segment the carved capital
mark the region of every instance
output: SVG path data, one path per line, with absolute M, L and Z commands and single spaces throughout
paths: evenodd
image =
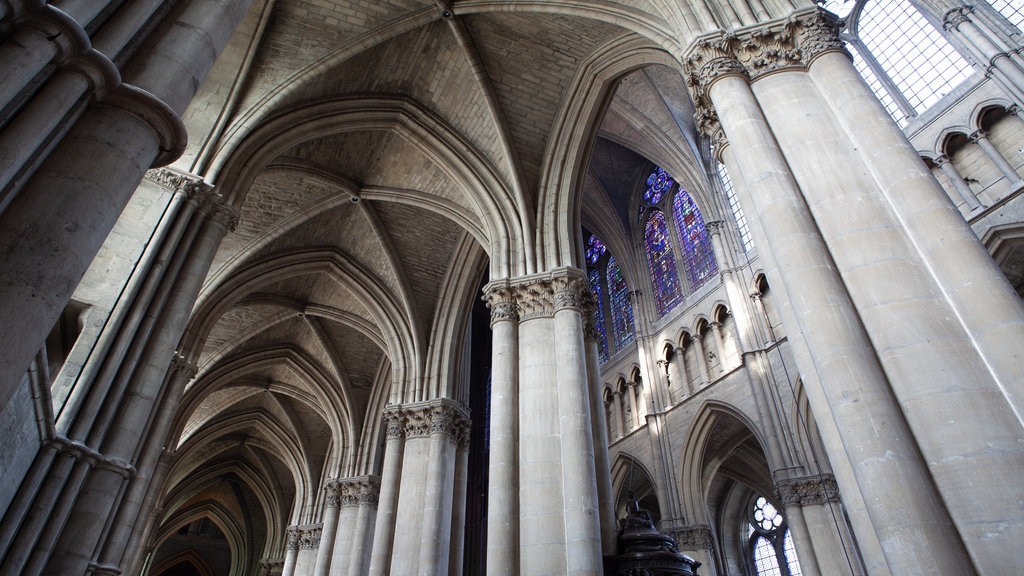
M 223 202 L 223 197 L 217 194 L 206 194 L 201 198 L 199 210 L 208 221 L 221 228 L 227 231 L 235 231 L 239 218 L 238 210 L 232 206 L 228 205 Z
M 519 306 L 521 320 L 527 320 L 539 317 L 552 316 L 554 309 L 553 294 L 549 281 L 542 280 L 529 284 L 521 285 L 516 287 L 516 299 Z
M 693 525 L 680 528 L 672 531 L 672 535 L 675 539 L 680 550 L 711 550 L 713 546 L 712 532 L 709 526 L 705 525 Z
M 722 233 L 724 228 L 724 221 L 720 220 L 715 220 L 706 222 L 705 221 L 705 226 L 708 232 L 713 235 Z
M 486 290 L 482 299 L 486 302 L 491 314 L 491 325 L 501 321 L 512 321 L 514 322 L 519 320 L 519 313 L 518 308 L 515 302 L 515 291 L 507 286 L 496 286 Z
M 279 576 L 283 571 L 283 560 L 278 559 L 272 560 L 268 559 L 264 559 L 259 562 L 259 572 L 260 576 Z
M 201 177 L 165 168 L 160 168 L 148 170 L 145 175 L 145 179 L 169 189 L 182 194 L 189 199 L 196 199 L 203 195 L 209 194 L 213 190 L 213 186 L 204 182 Z
M 286 550 L 296 550 L 299 548 L 300 534 L 300 528 L 297 526 L 288 526 L 286 534 Z
M 299 533 L 298 546 L 300 550 L 311 550 L 318 549 L 320 544 L 322 528 L 319 524 L 315 526 L 307 526 L 300 529 Z
M 736 53 L 737 57 L 747 70 L 752 80 L 764 75 L 784 69 L 797 69 L 803 67 L 802 53 L 798 45 L 798 40 L 794 36 L 794 21 L 788 21 L 781 26 L 777 25 L 771 25 L 756 29 L 748 33 L 740 44 Z
M 943 18 L 943 27 L 945 31 L 957 30 L 961 24 L 972 22 L 971 21 L 969 14 L 973 13 L 973 7 L 969 6 L 961 6 L 947 11 Z
M 840 498 L 837 484 L 831 475 L 824 475 L 820 477 L 816 476 L 781 480 L 776 483 L 776 489 L 780 501 L 785 505 L 807 505 L 822 504 L 830 502 L 838 502 Z
M 175 353 L 172 358 L 169 370 L 172 374 L 191 380 L 194 379 L 198 372 L 198 366 L 194 363 L 189 361 L 181 354 Z
M 977 143 L 988 138 L 988 133 L 984 130 L 979 129 L 968 136 L 971 142 Z
M 390 407 L 383 413 L 383 418 L 385 422 L 386 430 L 386 438 L 405 438 L 405 420 L 404 416 L 397 407 Z
M 338 507 L 339 505 L 341 492 L 338 480 L 331 480 L 324 486 L 325 498 L 325 507 Z
M 570 277 L 560 277 L 552 279 L 551 284 L 553 311 L 556 312 L 567 309 L 574 310 L 581 313 L 587 302 L 586 295 L 590 293 L 589 284 L 584 278 L 568 276 Z
M 819 56 L 831 52 L 838 52 L 851 57 L 839 35 L 843 24 L 842 20 L 826 10 L 820 10 L 799 20 L 798 42 L 803 56 L 804 62 L 808 65 Z

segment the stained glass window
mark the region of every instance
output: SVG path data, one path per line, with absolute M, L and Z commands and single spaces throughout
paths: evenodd
M 679 237 L 680 247 L 683 253 L 685 270 L 689 281 L 691 290 L 695 290 L 701 286 L 718 271 L 713 249 L 701 213 L 691 197 L 685 190 L 680 190 L 676 195 L 673 201 L 673 212 Z
M 602 364 L 608 361 L 609 355 L 608 344 L 604 312 L 604 302 L 600 271 L 596 269 L 591 269 L 588 275 L 589 282 L 596 302 L 596 307 L 594 315 L 595 325 L 600 335 L 598 340 L 599 360 Z
M 657 204 L 670 189 L 673 185 L 674 181 L 670 175 L 664 170 L 657 166 L 647 179 L 643 197 L 644 202 L 648 204 Z
M 617 350 L 633 342 L 635 337 L 634 315 L 632 305 L 629 299 L 629 288 L 624 275 L 615 258 L 610 256 L 606 270 L 608 284 L 612 323 L 615 346 Z
M 667 224 L 663 213 L 659 210 L 654 210 L 649 217 L 645 229 L 645 247 L 653 282 L 655 301 L 661 317 L 682 301 L 682 292 L 675 261 L 672 252 Z
M 586 259 L 589 264 L 596 264 L 601 257 L 606 252 L 606 248 L 602 242 L 594 235 L 590 235 L 587 245 L 586 252 Z
M 797 556 L 791 533 L 781 513 L 764 497 L 757 497 L 752 504 L 750 521 L 748 530 L 754 570 L 757 576 L 802 576 L 802 572 Z

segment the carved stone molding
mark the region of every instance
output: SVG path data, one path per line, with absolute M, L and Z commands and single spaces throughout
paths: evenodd
M 321 537 L 322 527 L 321 525 L 301 526 L 298 533 L 298 548 L 301 550 L 314 550 L 319 548 Z
M 345 507 L 354 506 L 358 506 L 362 504 L 371 504 L 376 505 L 379 497 L 380 483 L 379 477 L 375 476 L 362 476 L 334 480 L 338 485 L 340 506 Z
M 341 493 L 339 484 L 337 480 L 330 480 L 324 487 L 325 496 L 324 505 L 326 507 L 338 507 L 339 505 Z
M 213 186 L 204 182 L 201 177 L 165 168 L 159 168 L 148 170 L 145 175 L 145 179 L 162 186 L 173 191 L 182 193 L 187 199 L 195 199 L 212 191 Z
M 506 320 L 526 320 L 543 317 L 551 317 L 559 310 L 572 309 L 582 312 L 590 298 L 589 285 L 583 271 L 575 268 L 563 268 L 546 273 L 513 279 L 494 282 L 485 287 L 483 297 L 491 311 L 491 323 Z
M 283 571 L 283 567 L 284 563 L 282 559 L 272 559 L 274 560 L 265 559 L 259 561 L 259 569 L 258 574 L 261 576 L 280 576 Z
M 512 321 L 514 322 L 519 320 L 519 313 L 515 301 L 515 294 L 513 290 L 506 286 L 494 286 L 487 290 L 482 298 L 486 302 L 491 314 L 491 326 L 500 321 Z
M 780 501 L 785 505 L 807 505 L 824 504 L 830 502 L 836 502 L 840 500 L 838 488 L 834 478 L 830 475 L 816 476 L 781 480 L 776 483 L 776 488 Z
M 404 438 L 405 434 L 405 421 L 404 417 L 397 406 L 387 408 L 383 415 L 383 418 L 385 422 L 387 438 Z
M 714 220 L 705 222 L 705 227 L 708 232 L 713 235 L 722 233 L 724 228 L 724 221 L 720 220 Z
M 468 441 L 468 432 L 471 426 L 471 421 L 466 410 L 455 402 L 445 399 L 439 399 L 426 402 L 389 407 L 385 415 L 388 428 L 388 436 L 392 436 L 392 428 L 396 428 L 395 435 L 407 438 L 424 437 L 436 434 L 446 435 L 450 441 L 458 445 Z M 401 431 L 396 430 L 400 425 Z
M 297 550 L 299 546 L 300 536 L 300 527 L 296 526 L 288 526 L 286 533 L 286 550 Z
M 839 35 L 844 21 L 827 11 L 817 11 L 804 17 L 799 20 L 800 26 L 798 30 L 798 41 L 804 62 L 808 65 L 819 56 L 831 52 L 839 52 L 851 57 Z
M 711 550 L 713 547 L 713 539 L 710 527 L 706 525 L 693 525 L 676 529 L 672 531 L 672 535 L 676 541 L 677 545 L 680 550 Z

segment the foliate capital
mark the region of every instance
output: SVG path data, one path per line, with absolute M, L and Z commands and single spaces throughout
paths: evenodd
M 166 168 L 157 168 L 148 170 L 145 175 L 145 179 L 155 183 L 171 190 L 182 194 L 189 199 L 196 199 L 202 195 L 210 193 L 213 189 L 213 186 L 204 182 L 202 177 Z
M 390 438 L 393 426 L 397 436 L 408 438 L 424 437 L 436 434 L 443 434 L 451 441 L 458 445 L 462 440 L 462 435 L 467 435 L 471 424 L 468 414 L 465 409 L 451 400 L 439 399 L 426 402 L 402 405 L 390 408 L 384 415 L 388 423 L 388 432 Z
M 178 353 L 175 353 L 172 358 L 169 370 L 170 372 L 181 376 L 189 380 L 194 379 L 198 373 L 199 367 L 193 362 L 188 361 L 186 357 Z
M 680 550 L 711 550 L 713 541 L 712 534 L 710 527 L 706 525 L 694 525 L 682 527 L 672 531 L 672 535 L 675 539 Z
M 957 30 L 961 24 L 972 22 L 969 14 L 973 13 L 973 7 L 969 6 L 961 6 L 947 11 L 943 18 L 943 27 L 945 31 Z
M 503 321 L 511 321 L 515 322 L 519 320 L 519 311 L 515 301 L 515 291 L 509 287 L 500 285 L 491 287 L 486 290 L 482 298 L 485 302 L 491 313 L 491 322 L 492 328 L 495 323 Z
M 850 57 L 843 42 L 840 37 L 840 31 L 843 25 L 843 21 L 828 11 L 820 10 L 799 19 L 798 42 L 804 61 L 808 65 L 819 56 L 831 52 L 840 52 Z
M 776 488 L 780 501 L 785 505 L 807 505 L 822 504 L 839 501 L 839 490 L 834 478 L 830 475 L 816 476 L 781 480 L 776 482 Z

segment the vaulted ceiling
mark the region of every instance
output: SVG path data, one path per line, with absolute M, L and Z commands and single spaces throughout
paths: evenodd
M 257 0 L 185 115 L 191 146 L 175 167 L 204 177 L 239 210 L 238 226 L 221 243 L 181 348 L 200 366 L 178 414 L 179 455 L 169 479 L 166 518 L 174 519 L 219 481 L 247 483 L 268 524 L 302 522 L 300 501 L 312 502 L 322 479 L 378 473 L 381 412 L 386 403 L 409 402 L 441 396 L 463 399 L 464 341 L 469 311 L 487 274 L 525 274 L 551 264 L 544 223 L 551 218 L 552 190 L 574 197 L 565 220 L 625 246 L 632 241 L 636 186 L 655 162 L 692 182 L 696 193 L 707 187 L 692 119 L 693 107 L 677 65 L 655 40 L 671 14 L 648 2 L 554 7 L 555 3 L 461 2 L 442 6 L 426 1 L 351 2 Z

